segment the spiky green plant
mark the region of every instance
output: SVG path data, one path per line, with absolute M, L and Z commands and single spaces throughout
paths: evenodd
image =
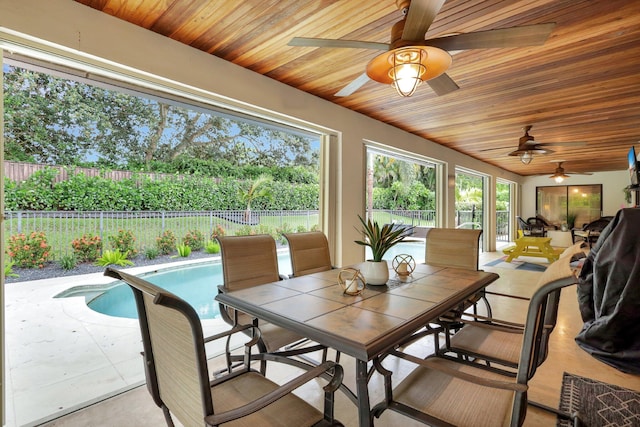
M 134 265 L 133 262 L 127 259 L 128 255 L 128 252 L 121 253 L 119 249 L 114 250 L 104 250 L 102 256 L 96 260 L 95 264 L 104 267 L 109 265 L 128 266 Z
M 19 275 L 13 272 L 13 266 L 16 264 L 12 261 L 5 261 L 4 271 L 5 277 L 19 277 Z
M 216 254 L 220 252 L 220 245 L 215 241 L 207 241 L 205 244 L 205 252 L 209 254 Z
M 180 244 L 182 245 L 178 245 L 177 248 L 178 256 L 183 257 L 187 257 L 191 254 L 191 250 L 192 251 L 190 246 L 185 244 Z
M 357 240 L 354 242 L 363 246 L 368 246 L 371 248 L 374 262 L 378 262 L 382 261 L 384 254 L 392 247 L 401 241 L 411 231 L 413 227 L 405 227 L 394 229 L 392 224 L 386 224 L 381 228 L 376 221 L 366 220 L 357 215 L 363 227 L 361 231 L 366 237 L 365 241 Z

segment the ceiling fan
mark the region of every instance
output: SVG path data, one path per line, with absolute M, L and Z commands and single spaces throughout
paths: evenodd
M 452 62 L 449 52 L 462 50 L 528 46 L 544 44 L 556 23 L 546 23 L 438 37 L 424 40 L 425 35 L 446 0 L 396 0 L 397 8 L 402 11 L 404 18 L 392 26 L 391 33 L 391 42 L 387 43 L 347 40 L 295 37 L 287 45 L 294 46 L 372 49 L 387 51 L 372 59 L 367 65 L 365 72 L 338 92 L 334 96 L 349 96 L 371 79 L 384 84 L 392 84 L 401 96 L 411 96 L 421 82 L 426 81 L 438 96 L 444 95 L 460 88 L 446 73 Z
M 536 142 L 533 136 L 528 133 L 532 129 L 532 125 L 528 125 L 523 128 L 524 134 L 519 140 L 517 149 L 508 153 L 509 156 L 519 156 L 522 163 L 527 164 L 531 163 L 534 155 L 540 155 L 551 154 L 555 152 L 545 147 L 554 146 L 582 146 L 587 144 L 583 142 Z M 480 151 L 488 151 L 509 148 L 507 147 L 500 147 L 496 148 L 490 148 Z
M 568 175 L 592 175 L 592 173 L 586 172 L 566 172 L 562 166 L 565 160 L 553 160 L 552 163 L 557 163 L 557 166 L 555 170 L 554 174 L 548 177 L 554 179 L 556 183 L 560 183 L 571 176 Z

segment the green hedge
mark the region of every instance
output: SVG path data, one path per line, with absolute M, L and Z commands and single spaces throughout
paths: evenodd
M 171 179 L 155 180 L 143 175 L 118 181 L 97 177 L 88 177 L 82 174 L 75 175 L 64 181 L 54 182 L 56 171 L 49 168 L 34 174 L 26 181 L 18 183 L 5 179 L 5 209 L 11 211 L 25 210 L 88 211 L 142 211 L 238 210 L 247 208 L 239 194 L 251 185 L 251 181 L 233 178 L 217 179 L 194 176 Z M 319 190 L 318 184 L 302 184 L 274 181 L 270 184 L 273 197 L 267 198 L 260 198 L 252 202 L 252 209 L 269 210 L 318 210 Z
M 54 182 L 57 172 L 52 169 L 45 169 L 34 174 L 24 182 L 17 183 L 5 178 L 5 208 L 9 211 L 29 210 L 50 211 L 162 211 L 243 210 L 247 207 L 240 196 L 241 192 L 248 190 L 252 180 L 233 177 L 217 179 L 195 175 L 164 179 L 153 179 L 143 174 L 118 181 L 99 177 L 88 177 L 82 174 L 73 175 L 63 182 Z M 315 183 L 296 183 L 274 180 L 269 184 L 272 196 L 259 198 L 251 202 L 253 210 L 318 210 L 319 185 Z M 374 188 L 374 209 L 435 210 L 435 194 L 418 181 L 408 185 L 395 181 L 390 188 Z M 266 168 L 248 168 L 247 174 L 260 171 Z M 296 168 L 288 168 L 286 173 L 295 175 Z

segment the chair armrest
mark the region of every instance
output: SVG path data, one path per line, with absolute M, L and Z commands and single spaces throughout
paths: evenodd
M 514 332 L 521 333 L 524 329 L 524 324 L 480 315 L 471 313 L 467 313 L 465 312 L 459 317 L 452 318 L 444 316 L 441 319 L 442 321 L 452 323 L 473 324 L 482 327 L 486 327 L 503 330 L 507 332 Z
M 502 293 L 493 291 L 489 291 L 486 290 L 483 292 L 487 295 L 492 295 L 510 298 L 518 299 L 528 301 L 530 301 L 530 298 L 526 297 L 519 296 L 511 294 Z
M 445 360 L 441 359 L 436 356 L 427 357 L 425 360 L 396 350 L 389 352 L 393 355 L 430 369 L 433 369 L 446 374 L 469 382 L 493 388 L 515 391 L 524 392 L 529 388 L 526 384 L 522 384 L 512 381 L 507 381 L 495 380 L 459 371 L 451 368 L 445 365 Z
M 244 345 L 250 347 L 257 344 L 261 336 L 261 330 L 256 326 L 251 324 L 247 324 L 243 325 L 239 324 L 226 331 L 204 338 L 205 343 L 211 342 L 219 339 L 226 338 L 230 337 L 232 335 L 249 329 L 253 329 L 252 339 Z
M 271 404 L 290 393 L 297 388 L 308 382 L 333 370 L 333 375 L 331 381 L 324 387 L 325 393 L 332 393 L 340 387 L 343 377 L 343 371 L 342 367 L 334 362 L 327 361 L 297 377 L 250 403 L 226 412 L 207 416 L 206 415 L 205 420 L 208 424 L 215 425 L 219 425 L 251 414 Z

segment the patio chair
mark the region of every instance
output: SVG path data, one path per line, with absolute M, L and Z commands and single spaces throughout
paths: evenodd
M 154 401 L 163 411 L 167 425 L 173 427 L 173 416 L 184 426 L 252 425 L 257 426 L 342 426 L 333 417 L 334 393 L 341 383 L 343 374 L 341 366 L 331 362 L 326 362 L 280 386 L 250 368 L 251 348 L 260 338 L 260 330 L 251 325 L 238 325 L 230 330 L 211 337 L 209 341 L 226 339 L 229 351 L 229 338 L 236 333 L 252 330 L 253 339 L 245 344 L 245 356 L 242 366 L 210 381 L 201 322 L 194 308 L 180 298 L 142 279 L 108 267 L 104 275 L 125 281 L 131 288 L 135 297 L 143 343 L 147 388 Z M 329 382 L 324 388 L 324 412 L 320 411 L 292 393 L 294 389 L 321 376 L 331 374 Z
M 430 228 L 427 232 L 426 237 L 425 260 L 425 264 L 435 266 L 460 268 L 471 270 L 478 270 L 479 248 L 479 240 L 482 233 L 481 229 Z
M 471 360 L 475 363 L 482 361 L 486 363 L 487 368 L 510 375 L 514 375 L 518 365 L 524 330 L 524 325 L 506 320 L 472 315 L 466 312 L 462 317 L 452 320 L 464 324 L 458 332 L 451 336 L 447 334 L 445 346 L 437 352 L 444 357 L 448 355 L 466 360 Z M 560 289 L 549 293 L 544 316 L 544 325 L 541 335 L 540 352 L 535 360 L 538 365 L 545 361 L 548 353 L 548 340 L 556 324 L 561 291 Z M 581 241 L 566 249 L 556 263 L 570 263 L 574 255 L 583 253 Z M 545 271 L 537 282 L 536 289 L 548 282 L 548 277 Z M 504 294 L 499 295 L 508 298 L 527 299 L 522 297 Z
M 479 364 L 466 363 L 462 360 L 445 358 L 435 355 L 423 359 L 400 351 L 396 349 L 374 360 L 375 368 L 384 376 L 385 388 L 385 399 L 373 408 L 373 415 L 379 417 L 385 410 L 389 409 L 430 425 L 480 426 L 520 426 L 524 422 L 528 404 L 527 393 L 528 383 L 534 375 L 546 349 L 543 338 L 547 309 L 552 294 L 578 282 L 570 266 L 570 257 L 566 256 L 550 265 L 540 279 L 538 288 L 531 297 L 518 351 L 518 361 L 515 373 L 510 375 L 485 369 Z M 389 354 L 416 364 L 416 368 L 394 388 L 392 384 L 392 372 L 382 366 L 382 361 Z M 573 418 L 574 424 L 579 426 L 579 420 L 575 414 L 559 414 Z
M 427 231 L 426 237 L 425 264 L 434 266 L 459 268 L 476 271 L 479 269 L 479 264 L 480 238 L 482 233 L 481 229 L 432 228 Z M 485 291 L 483 293 L 476 295 L 465 304 L 465 309 L 472 306 L 477 313 L 477 302 L 482 299 L 488 315 L 491 316 L 491 307 L 488 301 L 484 295 Z
M 477 271 L 479 263 L 479 240 L 482 233 L 480 229 L 429 228 L 426 234 L 425 260 L 424 264 L 437 267 L 451 267 Z M 483 292 L 467 300 L 459 309 L 443 317 L 443 322 L 447 322 L 447 318 L 456 317 L 471 306 L 477 314 L 477 303 L 482 299 L 489 316 L 491 312 L 491 307 Z M 425 330 L 419 331 L 401 345 L 406 345 L 426 335 L 433 335 L 435 348 L 439 348 L 439 333 L 444 329 L 441 324 L 437 326 L 427 325 Z M 455 329 L 457 325 L 449 324 L 446 329 Z
M 222 293 L 275 282 L 284 278 L 279 275 L 276 246 L 273 237 L 266 235 L 232 236 L 216 237 L 220 245 L 224 283 L 218 286 L 218 291 Z M 280 362 L 287 363 L 304 368 L 309 368 L 291 357 L 298 356 L 308 364 L 317 365 L 317 362 L 307 357 L 301 357 L 306 353 L 321 351 L 323 362 L 326 358 L 326 347 L 319 345 L 301 347 L 297 345 L 306 342 L 306 338 L 290 331 L 262 320 L 253 318 L 246 314 L 220 304 L 220 311 L 222 319 L 232 326 L 240 324 L 253 324 L 261 329 L 261 336 L 256 344 L 261 353 L 268 353 L 273 358 L 278 358 Z M 266 359 L 261 359 L 261 373 L 266 373 Z M 238 356 L 234 356 L 232 360 L 238 360 Z
M 328 242 L 326 236 L 321 231 L 311 231 L 313 232 L 291 233 L 282 234 L 288 240 L 291 261 L 292 265 L 292 277 L 300 276 L 318 272 L 332 270 L 332 266 Z
M 301 276 L 333 269 L 330 256 L 328 241 L 324 233 L 317 231 L 293 233 L 284 233 L 283 235 L 288 242 L 292 269 L 291 277 Z M 335 362 L 339 362 L 340 356 L 340 352 L 336 352 Z M 292 348 L 288 346 L 286 349 Z
M 546 232 L 544 226 L 542 225 L 531 224 L 521 218 L 522 217 L 517 217 L 519 231 L 522 233 L 522 236 L 541 237 L 546 237 Z M 520 235 L 517 237 L 521 237 Z
M 602 217 L 589 223 L 584 225 L 582 229 L 583 232 L 581 238 L 586 242 L 587 242 L 591 248 L 598 241 L 600 234 L 604 229 L 611 221 L 613 217 Z

